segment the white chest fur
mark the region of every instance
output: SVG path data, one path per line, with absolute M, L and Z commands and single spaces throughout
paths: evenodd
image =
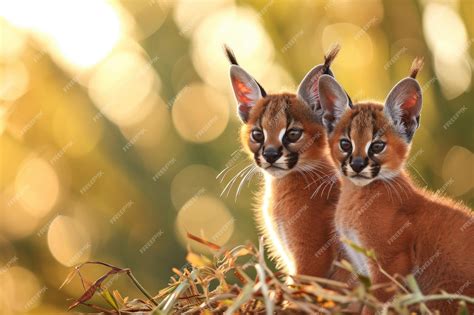
M 368 259 L 364 254 L 357 251 L 347 243 L 343 243 L 344 249 L 350 261 L 353 266 L 357 271 L 359 273 L 365 276 L 369 276 Z M 345 238 L 351 241 L 357 245 L 363 247 L 355 230 L 347 228 L 338 228 L 337 231 L 340 237 Z
M 280 234 L 278 226 L 279 222 L 273 218 L 271 206 L 272 192 L 272 182 L 273 178 L 269 174 L 264 173 L 265 183 L 265 188 L 262 207 L 262 216 L 265 232 L 278 256 L 282 263 L 283 263 L 286 270 L 289 274 L 296 274 L 296 268 L 293 257 L 291 255 L 288 250 L 288 244 L 286 244 L 286 240 L 285 235 Z

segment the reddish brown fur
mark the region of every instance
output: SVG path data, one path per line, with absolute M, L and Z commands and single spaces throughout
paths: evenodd
M 263 87 L 240 66 L 230 48 L 225 47 L 225 52 L 231 64 L 230 76 L 238 106 L 238 113 L 244 124 L 241 131 L 241 142 L 264 175 L 265 181 L 257 215 L 259 226 L 265 235 L 268 246 L 280 266 L 290 274 L 302 274 L 318 276 L 328 276 L 332 273 L 331 266 L 336 256 L 339 243 L 333 229 L 334 212 L 338 194 L 339 182 L 334 173 L 334 166 L 330 160 L 326 134 L 321 119 L 321 108 L 319 100 L 318 81 L 323 74 L 332 75 L 330 67 L 340 48 L 337 44 L 325 57 L 324 63 L 313 68 L 301 82 L 296 95 L 286 93 L 268 96 Z M 332 275 L 336 277 L 348 275 L 339 270 Z M 318 188 L 322 189 L 318 195 Z
M 423 294 L 438 293 L 441 289 L 451 293 L 458 293 L 474 297 L 474 221 L 471 210 L 461 204 L 415 187 L 406 172 L 401 172 L 389 183 L 378 179 L 362 187 L 354 185 L 347 177 L 343 177 L 342 186 L 335 218 L 337 230 L 354 230 L 361 246 L 368 249 L 373 249 L 382 267 L 391 275 L 407 275 L 414 272 L 416 267 L 421 268 L 415 275 Z M 370 103 L 361 103 L 347 110 L 341 118 L 329 140 L 332 156 L 339 168 L 344 158 L 339 146 L 340 137 L 345 137 L 348 128 L 355 144 L 354 150 L 365 151 L 361 147 L 372 135 L 372 130 L 384 129 L 383 140 L 387 143 L 386 152 L 380 156 L 382 167 L 395 171 L 403 169 L 410 146 L 393 130 L 384 114 L 382 105 Z M 442 314 L 456 314 L 457 301 L 448 302 L 428 302 L 429 307 L 440 310 Z M 379 270 L 373 261 L 368 261 L 369 272 L 373 283 L 382 283 L 390 281 Z M 391 297 L 391 293 L 380 289 L 374 292 L 381 301 L 388 301 Z M 474 313 L 474 305 L 469 305 L 469 310 Z M 372 313 L 366 309 L 364 313 Z
M 311 164 L 316 161 L 320 166 L 317 171 L 307 175 L 294 170 L 284 177 L 273 179 L 271 183 L 272 194 L 268 203 L 274 227 L 281 238 L 286 239 L 287 250 L 291 253 L 294 259 L 297 274 L 302 274 L 325 277 L 330 275 L 331 266 L 336 256 L 338 248 L 338 240 L 334 233 L 333 222 L 335 208 L 339 192 L 339 183 L 337 179 L 332 189 L 325 192 L 324 196 L 312 194 L 320 183 L 323 176 L 334 172 L 334 166 L 330 160 L 327 144 L 327 137 L 323 126 L 315 121 L 311 110 L 293 94 L 268 95 L 258 102 L 251 111 L 248 122 L 241 128 L 241 142 L 253 159 L 256 145 L 249 140 L 252 127 L 260 122 L 268 130 L 269 136 L 274 138 L 278 131 L 287 125 L 285 110 L 303 128 L 305 140 L 298 144 L 298 150 L 301 150 L 299 163 L 306 161 Z M 261 207 L 256 212 L 260 228 L 266 237 L 267 244 L 275 257 L 279 259 L 277 251 L 265 225 Z M 287 268 L 281 260 L 280 267 Z

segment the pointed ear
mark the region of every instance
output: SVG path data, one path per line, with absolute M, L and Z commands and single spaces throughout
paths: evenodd
M 261 90 L 256 80 L 247 73 L 244 69 L 237 65 L 232 65 L 230 69 L 230 76 L 232 85 L 234 92 L 238 105 L 238 113 L 243 122 L 247 122 L 250 110 L 257 102 L 262 96 Z
M 344 90 L 334 78 L 329 75 L 322 75 L 319 81 L 319 88 L 320 100 L 323 112 L 322 122 L 330 134 L 333 130 L 335 125 L 340 118 L 343 114 L 349 107 L 350 102 L 348 96 Z
M 319 120 L 321 119 L 322 113 L 322 109 L 320 103 L 319 91 L 319 87 L 318 83 L 320 78 L 324 73 L 325 70 L 328 74 L 333 75 L 329 69 L 325 69 L 325 65 L 317 65 L 312 69 L 308 72 L 301 82 L 297 90 L 297 94 L 298 98 L 306 103 L 316 114 Z
M 331 65 L 340 50 L 340 45 L 334 45 L 327 55 L 325 55 L 324 59 L 324 63 L 316 66 L 308 72 L 301 82 L 298 88 L 297 93 L 298 98 L 306 103 L 316 114 L 318 119 L 321 121 L 323 112 L 321 107 L 319 93 L 319 79 L 324 73 L 333 77 L 334 76 L 330 68 Z
M 389 93 L 385 102 L 384 113 L 390 118 L 398 133 L 402 136 L 409 142 L 410 142 L 415 132 L 419 125 L 420 114 L 422 105 L 422 93 L 421 88 L 416 80 L 410 77 L 402 80 L 394 86 L 394 88 Z

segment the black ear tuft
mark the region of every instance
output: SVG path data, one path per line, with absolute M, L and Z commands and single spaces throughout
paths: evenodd
M 225 44 L 224 45 L 224 50 L 227 57 L 231 65 L 239 65 L 233 51 L 230 47 Z M 261 86 L 259 82 L 255 80 L 260 90 L 262 97 L 265 97 L 267 94 L 263 87 Z
M 229 60 L 229 62 L 233 65 L 238 65 L 237 59 L 236 59 L 235 55 L 230 47 L 225 44 L 224 45 L 224 50 L 226 55 Z
M 323 66 L 323 74 L 328 74 L 332 76 L 334 76 L 330 69 L 330 67 L 332 63 L 336 57 L 339 52 L 341 48 L 342 47 L 338 44 L 335 44 L 331 49 L 324 57 L 325 60 Z
M 322 115 L 323 113 L 320 102 L 319 87 L 318 83 L 321 76 L 324 75 L 334 76 L 330 68 L 331 65 L 340 50 L 340 45 L 335 45 L 324 58 L 324 63 L 316 66 L 307 73 L 301 82 L 298 88 L 297 93 L 298 98 L 304 101 L 316 114 L 317 119 L 322 123 Z
M 410 71 L 410 77 L 414 79 L 416 79 L 416 77 L 419 72 L 423 67 L 424 63 L 424 59 L 422 57 L 418 57 L 416 58 L 415 58 L 411 66 Z

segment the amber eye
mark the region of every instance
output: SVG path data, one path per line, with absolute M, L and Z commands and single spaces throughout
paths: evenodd
M 342 139 L 341 141 L 340 139 L 340 147 L 342 151 L 349 153 L 352 151 L 352 145 L 350 141 L 346 139 Z
M 256 142 L 260 142 L 259 143 L 263 142 L 264 138 L 264 135 L 262 131 L 257 129 L 253 130 L 252 129 L 251 135 L 252 139 Z
M 381 141 L 378 141 L 371 144 L 369 150 L 375 154 L 377 154 L 383 151 L 385 147 L 386 144 L 385 143 Z
M 295 142 L 299 140 L 302 134 L 302 130 L 300 129 L 290 129 L 286 134 L 286 139 L 290 142 Z

